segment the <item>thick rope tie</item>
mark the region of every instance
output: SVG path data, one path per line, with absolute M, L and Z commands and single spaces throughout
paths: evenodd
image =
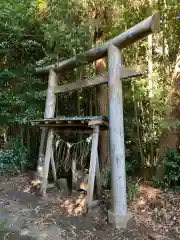
M 72 164 L 74 161 L 76 165 L 76 169 L 83 170 L 85 167 L 89 157 L 91 149 L 92 136 L 89 137 L 76 143 L 72 143 L 64 141 L 57 133 L 55 133 L 54 138 L 53 144 L 53 148 L 54 156 L 56 160 L 56 164 L 57 170 L 60 169 L 64 169 L 65 171 L 69 171 L 67 170 L 72 169 Z

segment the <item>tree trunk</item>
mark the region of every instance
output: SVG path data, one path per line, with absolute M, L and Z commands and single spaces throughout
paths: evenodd
M 96 87 L 96 96 L 97 114 L 101 116 L 108 116 L 108 90 L 107 86 L 103 85 L 100 85 Z M 108 151 L 109 153 L 109 149 L 108 140 L 109 142 L 108 132 L 106 131 L 101 131 L 99 137 L 99 156 L 100 168 L 102 169 L 106 167 L 106 165 L 109 165 L 109 157 Z M 93 38 L 93 41 L 95 45 L 99 45 L 103 43 L 104 41 L 104 34 L 102 26 L 99 25 L 97 29 L 95 30 Z M 106 72 L 106 66 L 105 59 L 101 58 L 103 59 L 96 60 L 95 65 L 96 76 L 97 75 Z M 97 17 L 96 15 L 95 20 L 97 20 L 96 17 Z
M 131 81 L 132 91 L 132 95 L 134 106 L 134 111 L 135 115 L 136 125 L 138 140 L 138 146 L 140 155 L 140 159 L 141 167 L 144 167 L 144 163 L 145 163 L 143 150 L 142 143 L 140 128 L 140 122 L 138 116 L 138 110 L 137 101 L 135 97 L 135 90 L 133 81 Z
M 96 87 L 96 94 L 97 100 L 96 98 L 97 104 L 97 111 L 98 115 L 104 116 L 108 116 L 108 93 L 107 86 L 105 85 L 101 85 Z M 108 132 L 106 131 L 102 131 L 101 133 L 100 131 L 99 144 L 99 154 L 100 164 L 102 169 L 106 167 L 106 165 L 109 165 L 109 161 L 108 152 L 109 148 L 108 143 L 109 138 L 108 137 Z M 101 59 L 96 61 L 96 75 L 104 73 L 106 70 L 106 65 L 104 59 Z
M 77 115 L 80 116 L 81 116 L 81 108 L 80 97 L 80 93 L 81 92 L 77 91 Z M 76 69 L 76 82 L 77 80 L 81 80 L 82 75 L 81 77 L 81 72 L 78 72 L 78 69 Z
M 30 128 L 28 123 L 27 125 L 27 129 L 26 127 L 27 131 L 27 137 L 26 135 L 27 139 L 27 146 L 28 158 L 30 155 L 30 149 L 31 151 L 30 146 Z
M 89 88 L 88 94 L 89 98 L 89 116 L 93 116 L 93 95 L 92 88 Z
M 148 86 L 149 102 L 150 106 L 149 107 L 149 140 L 150 138 L 149 144 L 150 150 L 149 163 L 151 168 L 153 168 L 154 164 L 154 140 L 153 123 L 153 114 L 154 116 L 152 104 L 153 90 L 153 66 L 152 51 L 153 41 L 152 35 L 149 35 L 148 38 Z

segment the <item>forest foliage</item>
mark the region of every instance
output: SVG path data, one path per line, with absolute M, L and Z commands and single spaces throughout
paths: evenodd
M 15 1 L 9 0 L 0 2 L 0 86 L 1 90 L 0 97 L 0 160 L 2 170 L 11 167 L 13 171 L 22 171 L 27 164 L 34 166 L 37 162 L 39 142 L 39 130 L 30 126 L 30 120 L 44 117 L 45 97 L 36 93 L 47 89 L 47 78 L 38 77 L 34 75 L 35 67 L 42 66 L 64 60 L 91 48 L 94 43 L 94 32 L 98 29 L 102 30 L 105 41 L 115 36 L 144 19 L 156 11 L 161 11 L 161 26 L 160 31 L 152 36 L 152 47 L 147 37 L 122 51 L 125 65 L 146 64 L 147 75 L 123 82 L 124 98 L 124 116 L 127 169 L 129 174 L 133 174 L 137 170 L 153 169 L 157 167 L 162 134 L 164 130 L 170 132 L 174 128 L 179 129 L 180 121 L 180 115 L 171 122 L 166 120 L 166 114 L 173 109 L 169 101 L 171 91 L 174 87 L 173 73 L 180 46 L 180 6 L 177 0 L 150 1 L 130 0 L 125 1 L 97 0 L 76 1 L 72 0 L 55 0 L 51 1 L 45 0 L 21 0 Z M 58 95 L 58 104 L 57 115 L 78 115 L 77 102 L 80 106 L 80 115 L 89 115 L 89 90 L 79 91 L 79 94 L 73 93 Z M 94 65 L 90 64 L 80 69 L 72 71 L 62 75 L 59 80 L 59 84 L 75 81 L 79 72 L 88 77 L 94 74 Z M 179 169 L 180 163 L 177 159 L 180 159 L 178 153 L 179 147 L 169 145 L 176 148 L 176 161 Z M 151 60 L 153 71 L 150 78 L 148 67 Z M 93 115 L 96 114 L 96 102 L 93 98 Z M 176 182 L 180 183 L 180 176 Z M 177 98 L 179 98 L 178 91 L 177 89 Z

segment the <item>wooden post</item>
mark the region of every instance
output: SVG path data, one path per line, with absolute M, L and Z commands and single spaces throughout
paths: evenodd
M 49 76 L 48 84 L 47 95 L 46 100 L 44 117 L 45 119 L 52 118 L 54 117 L 55 111 L 56 100 L 56 96 L 53 90 L 57 85 L 57 76 L 55 72 L 51 70 L 50 69 Z M 44 175 L 44 171 L 43 169 L 44 167 L 45 157 L 47 142 L 48 128 L 43 128 L 42 131 L 41 135 L 41 139 L 39 153 L 37 171 L 41 182 L 43 182 Z M 49 171 L 49 168 L 48 169 Z
M 54 118 L 56 102 L 56 96 L 54 92 L 54 88 L 58 87 L 57 86 L 57 74 L 52 70 L 50 70 L 49 75 L 48 85 L 47 94 L 45 109 L 44 119 L 45 117 L 45 119 Z
M 40 180 L 41 182 L 43 178 L 43 169 L 45 156 L 46 148 L 47 136 L 48 132 L 48 128 L 42 128 L 40 143 L 39 152 L 38 160 L 37 169 L 38 176 Z
M 46 151 L 44 165 L 44 174 L 42 182 L 40 191 L 43 196 L 44 194 L 45 196 L 46 192 L 48 181 L 49 166 L 51 157 L 52 155 L 52 150 L 53 134 L 53 130 L 50 129 L 48 132 L 47 142 Z
M 77 172 L 76 159 L 73 159 L 72 162 L 72 179 L 73 189 L 76 190 L 77 190 L 76 187 L 77 183 L 76 185 L 77 181 Z
M 93 135 L 92 142 L 91 153 L 90 162 L 89 175 L 88 182 L 87 199 L 86 198 L 87 208 L 89 204 L 90 206 L 93 199 L 94 187 L 94 186 L 96 170 L 97 163 L 98 149 L 99 131 L 99 125 L 95 125 L 94 127 L 93 125 Z
M 101 197 L 101 190 L 102 192 L 101 186 L 102 188 L 101 176 L 100 172 L 99 163 L 98 153 L 97 153 L 96 168 L 96 179 L 97 193 L 97 198 L 100 199 Z
M 54 182 L 55 184 L 57 180 L 56 168 L 54 158 L 54 152 L 52 147 L 51 156 L 51 162 L 53 176 Z
M 110 144 L 110 154 L 112 166 L 112 194 L 113 198 L 112 205 L 112 211 L 115 216 L 124 217 L 127 213 L 126 188 L 126 181 L 125 158 L 124 133 L 123 110 L 123 100 L 122 85 L 122 81 L 119 81 L 121 77 L 121 72 L 122 62 L 120 52 L 118 48 L 112 45 L 110 45 L 108 49 L 108 62 L 109 80 L 108 84 L 109 90 L 109 112 Z

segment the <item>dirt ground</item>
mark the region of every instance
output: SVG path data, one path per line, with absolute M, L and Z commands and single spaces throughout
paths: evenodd
M 84 195 L 79 192 L 73 192 L 72 196 L 68 197 L 63 197 L 61 192 L 56 189 L 51 189 L 47 196 L 42 198 L 38 197 L 27 191 L 27 180 L 25 176 L 15 177 L 9 179 L 0 179 L 0 239 L 15 240 L 33 240 L 37 239 L 60 240 L 69 239 L 73 240 L 77 239 L 86 240 L 97 239 L 101 240 L 114 239 L 112 240 L 121 239 L 123 240 L 128 239 L 132 240 L 139 239 L 145 240 L 147 239 L 154 240 L 169 239 L 173 240 L 180 239 L 180 194 L 177 192 L 164 192 L 144 184 L 140 185 L 136 199 L 128 203 L 129 212 L 130 210 L 134 217 L 128 223 L 128 228 L 124 230 L 117 230 L 108 224 L 107 213 L 107 206 L 103 205 L 97 208 L 90 214 L 84 214 L 83 209 Z M 110 200 L 111 197 L 109 192 L 105 192 L 103 198 Z

